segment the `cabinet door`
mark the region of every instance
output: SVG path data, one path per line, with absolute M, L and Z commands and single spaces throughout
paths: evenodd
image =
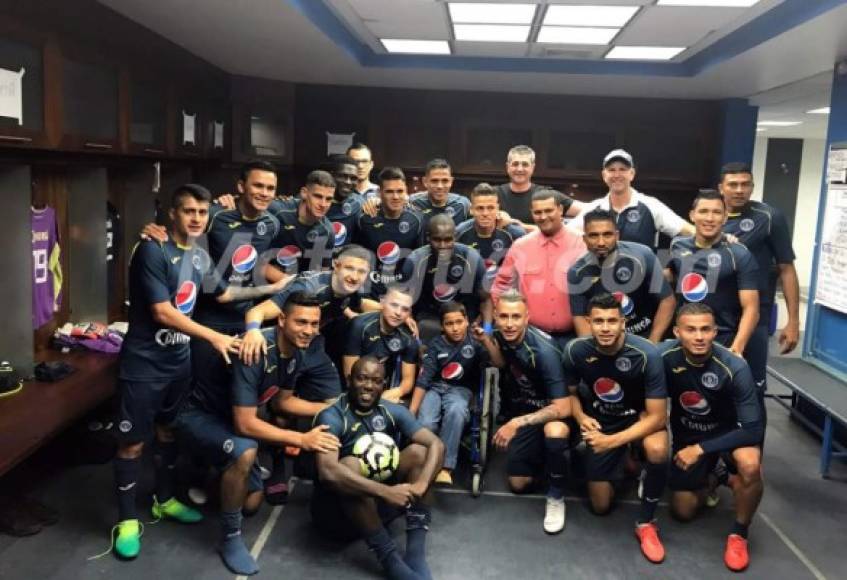
M 0 146 L 40 146 L 45 144 L 43 50 L 41 46 L 0 37 L 0 98 Z
M 130 82 L 130 119 L 129 132 L 130 148 L 133 153 L 145 155 L 160 156 L 164 155 L 166 150 L 167 101 L 167 91 L 163 89 L 162 83 L 145 79 L 132 78 Z
M 62 102 L 64 137 L 62 143 L 64 148 L 106 152 L 116 150 L 118 143 L 118 68 L 109 64 L 78 60 L 65 55 L 62 60 Z

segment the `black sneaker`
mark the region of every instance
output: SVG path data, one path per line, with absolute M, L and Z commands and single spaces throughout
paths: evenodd
M 14 395 L 22 390 L 23 385 L 23 381 L 17 374 L 14 369 L 8 361 L 2 361 L 0 364 L 0 398 Z

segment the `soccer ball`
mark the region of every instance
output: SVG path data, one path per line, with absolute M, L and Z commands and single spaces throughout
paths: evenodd
M 366 478 L 377 481 L 385 481 L 393 475 L 399 465 L 399 450 L 394 440 L 386 434 L 377 432 L 373 434 L 367 434 L 358 438 L 353 446 L 352 455 L 359 460 L 361 474 Z

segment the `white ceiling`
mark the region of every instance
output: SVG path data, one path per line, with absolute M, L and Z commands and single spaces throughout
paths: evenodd
M 667 77 L 442 70 L 427 68 L 392 68 L 364 67 L 339 47 L 298 10 L 284 0 L 98 0 L 229 73 L 306 83 L 464 90 L 708 99 L 757 95 L 831 70 L 834 62 L 847 55 L 847 3 L 709 69 L 694 77 Z M 339 13 L 343 5 L 360 4 L 358 15 L 381 21 L 402 11 L 402 22 L 393 21 L 396 28 L 416 33 L 436 27 L 433 6 L 444 10 L 443 3 L 431 0 L 338 0 Z M 652 31 L 658 39 L 684 33 L 695 36 L 705 29 L 724 24 L 692 51 L 698 50 L 742 21 L 737 19 L 728 24 L 714 14 L 704 25 L 663 16 L 664 11 L 682 9 L 652 6 L 649 11 L 658 11 Z M 515 47 L 464 46 L 478 43 L 460 43 L 459 49 L 482 55 Z M 650 36 L 651 28 L 636 15 L 627 34 Z M 651 0 L 596 0 L 608 4 L 643 4 Z M 367 31 L 363 20 L 357 16 L 364 31 L 351 27 L 361 39 Z M 761 0 L 758 9 L 774 5 L 770 0 Z
M 750 98 L 750 103 L 759 106 L 759 121 L 801 121 L 800 125 L 788 127 L 763 127 L 764 130 L 758 133 L 759 137 L 818 139 L 824 139 L 826 135 L 829 115 L 809 114 L 808 111 L 828 106 L 830 102 L 832 73 L 826 72 L 755 95 Z

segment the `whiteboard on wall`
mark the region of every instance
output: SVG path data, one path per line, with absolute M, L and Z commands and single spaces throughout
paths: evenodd
M 847 313 L 847 148 L 831 147 L 827 160 L 826 183 L 827 189 L 823 220 L 821 226 L 820 250 L 818 260 L 814 302 L 843 313 Z

